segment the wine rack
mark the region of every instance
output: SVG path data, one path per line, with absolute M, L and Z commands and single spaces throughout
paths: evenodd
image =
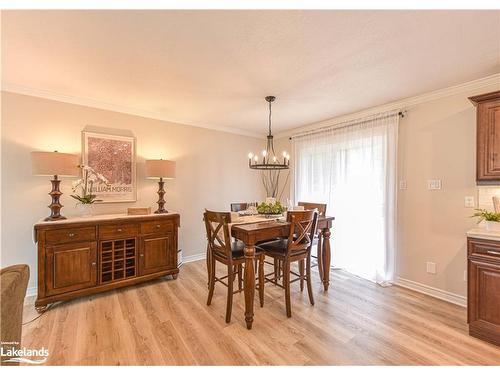
M 137 256 L 137 242 L 135 238 L 130 238 L 128 239 L 113 240 L 105 241 L 101 241 L 100 262 L 100 279 L 101 283 L 107 283 L 129 278 L 136 276 Z

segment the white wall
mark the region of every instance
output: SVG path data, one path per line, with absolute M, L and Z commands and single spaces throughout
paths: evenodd
M 27 263 L 31 269 L 30 289 L 36 286 L 36 247 L 33 241 L 33 224 L 50 213 L 48 209 L 50 185 L 49 178 L 32 176 L 31 169 L 30 152 L 36 150 L 81 153 L 81 131 L 88 125 L 132 132 L 137 140 L 137 177 L 138 199 L 136 203 L 104 204 L 96 205 L 96 214 L 126 212 L 126 208 L 132 206 L 156 206 L 158 182 L 145 179 L 144 160 L 154 158 L 172 159 L 177 161 L 177 178 L 166 182 L 167 209 L 181 213 L 181 223 L 179 243 L 185 257 L 204 253 L 206 244 L 202 215 L 204 208 L 228 211 L 230 202 L 253 201 L 264 198 L 264 193 L 258 173 L 247 168 L 247 155 L 249 151 L 262 149 L 266 138 L 259 139 L 195 127 L 170 123 L 129 115 L 11 93 L 2 92 L 1 193 L 2 200 L 1 223 L 1 267 L 17 263 Z M 75 202 L 70 196 L 72 179 L 65 179 L 61 182 L 63 214 L 67 216 L 76 215 Z
M 437 295 L 462 303 L 463 298 L 454 298 L 455 295 L 466 297 L 466 283 L 463 278 L 466 267 L 466 231 L 477 224 L 471 217 L 473 209 L 464 207 L 464 196 L 474 196 L 478 203 L 478 191 L 481 191 L 481 202 L 490 201 L 485 195 L 499 194 L 499 188 L 477 188 L 475 181 L 476 120 L 474 107 L 467 97 L 493 91 L 500 90 L 500 77 L 496 76 L 490 83 L 479 88 L 472 84 L 467 84 L 449 90 L 449 94 L 444 95 L 431 93 L 424 96 L 428 99 L 412 98 L 401 101 L 402 106 L 406 103 L 410 103 L 407 114 L 400 122 L 398 160 L 398 179 L 405 179 L 407 183 L 407 190 L 398 190 L 398 239 L 397 274 L 400 279 L 410 282 L 405 284 L 434 294 L 434 289 L 424 288 L 427 286 L 438 290 Z M 368 113 L 381 112 L 395 106 L 390 103 L 379 107 L 319 123 L 309 125 L 281 135 L 276 144 L 277 149 L 286 148 L 293 151 L 288 136 L 306 129 L 311 129 L 358 117 L 362 117 Z M 442 179 L 442 189 L 431 191 L 427 190 L 427 179 Z M 426 268 L 426 261 L 437 263 L 437 274 L 427 274 Z M 292 197 L 293 178 L 289 190 Z M 335 247 L 333 242 L 332 256 L 335 257 Z M 292 153 L 292 163 L 296 160 Z

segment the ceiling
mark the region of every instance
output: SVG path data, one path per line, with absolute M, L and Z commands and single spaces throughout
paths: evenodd
M 500 11 L 320 11 L 248 10 L 244 11 L 94 10 L 44 11 L 2 11 L 2 85 L 6 89 L 13 87 L 42 91 L 68 98 L 79 98 L 94 103 L 122 108 L 124 112 L 142 113 L 169 121 L 251 134 L 264 134 L 267 130 L 267 103 L 263 100 L 266 95 L 278 96 L 273 108 L 273 129 L 275 133 L 441 88 L 484 77 L 500 72 Z

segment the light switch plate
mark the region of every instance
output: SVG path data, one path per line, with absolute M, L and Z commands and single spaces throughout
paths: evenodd
M 426 265 L 426 269 L 427 273 L 432 274 L 436 274 L 436 263 L 431 262 L 427 262 Z
M 464 200 L 464 206 L 466 207 L 473 208 L 475 207 L 475 203 L 474 196 L 466 196 Z
M 405 180 L 400 180 L 399 183 L 399 189 L 402 190 L 406 190 L 407 188 L 407 181 Z
M 437 179 L 438 180 L 427 180 L 428 190 L 440 190 L 441 188 L 441 180 Z

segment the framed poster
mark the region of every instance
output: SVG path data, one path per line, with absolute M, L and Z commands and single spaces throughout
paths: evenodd
M 137 188 L 136 185 L 136 162 L 135 137 L 106 134 L 86 131 L 82 131 L 83 144 L 82 161 L 84 166 L 89 166 L 108 179 L 109 185 L 101 183 L 96 183 L 92 189 L 92 193 L 97 195 L 97 199 L 102 203 L 123 202 L 132 202 L 136 201 Z

